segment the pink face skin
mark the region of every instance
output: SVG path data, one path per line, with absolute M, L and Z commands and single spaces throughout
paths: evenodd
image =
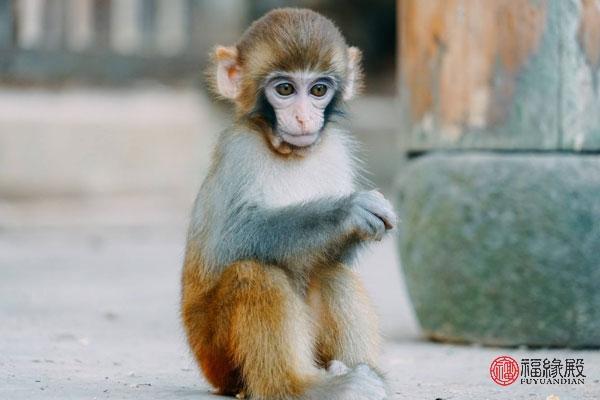
M 337 88 L 333 78 L 308 72 L 295 72 L 293 73 L 277 73 L 271 74 L 264 89 L 267 99 L 275 111 L 277 122 L 277 131 L 283 141 L 297 147 L 306 147 L 315 143 L 319 137 L 324 121 L 324 111 L 332 99 Z

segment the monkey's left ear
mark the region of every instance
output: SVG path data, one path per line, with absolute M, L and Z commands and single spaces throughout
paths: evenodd
M 241 74 L 237 59 L 238 53 L 235 46 L 230 47 L 216 46 L 214 53 L 214 59 L 216 66 L 215 86 L 219 95 L 229 99 L 234 100 L 238 97 L 240 89 L 240 82 Z
M 347 75 L 347 80 L 343 90 L 343 100 L 347 101 L 351 99 L 362 89 L 363 79 L 361 63 L 362 55 L 361 51 L 356 47 L 349 47 L 347 51 L 348 56 Z

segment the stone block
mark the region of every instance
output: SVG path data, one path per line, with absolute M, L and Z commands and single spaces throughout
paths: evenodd
M 399 179 L 399 207 L 401 215 L 400 252 L 409 292 L 424 333 L 434 339 L 472 342 L 493 345 L 570 346 L 600 346 L 600 156 L 587 155 L 472 153 L 428 154 L 409 163 Z

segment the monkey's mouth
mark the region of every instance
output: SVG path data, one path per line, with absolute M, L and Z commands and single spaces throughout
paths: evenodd
M 319 131 L 311 133 L 292 134 L 285 132 L 280 132 L 280 135 L 284 142 L 296 147 L 307 147 L 312 145 L 316 142 L 319 137 Z

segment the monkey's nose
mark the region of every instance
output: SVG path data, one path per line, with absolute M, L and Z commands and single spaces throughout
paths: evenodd
M 304 132 L 306 127 L 305 126 L 305 119 L 298 115 L 296 115 L 295 118 L 298 123 L 299 124 L 302 131 Z

